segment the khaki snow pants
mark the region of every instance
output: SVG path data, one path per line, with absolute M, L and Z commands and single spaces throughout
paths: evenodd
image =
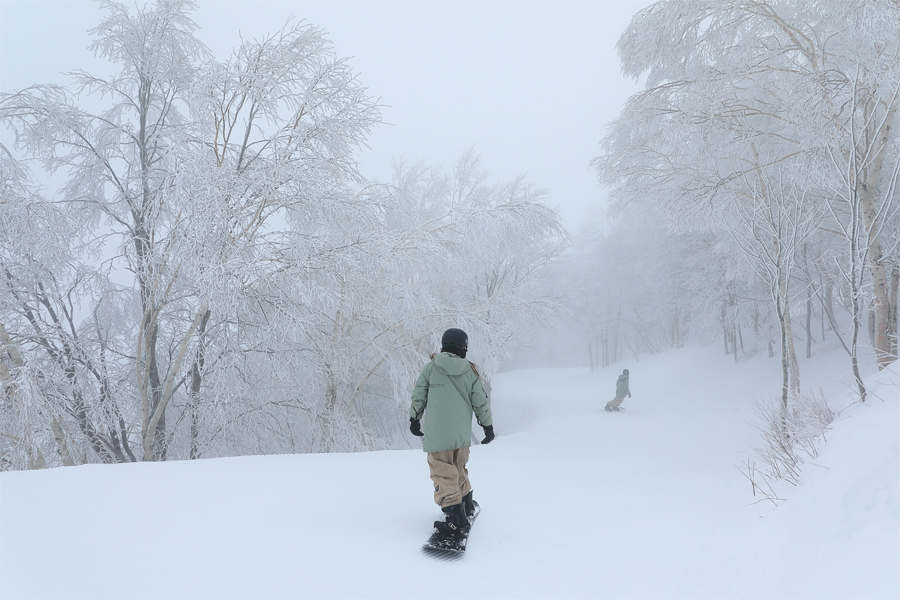
M 468 472 L 466 466 L 469 456 L 469 446 L 459 449 L 447 451 L 427 453 L 427 460 L 430 472 L 430 477 L 434 485 L 434 500 L 442 508 L 461 503 L 463 497 L 472 489 L 468 477 Z

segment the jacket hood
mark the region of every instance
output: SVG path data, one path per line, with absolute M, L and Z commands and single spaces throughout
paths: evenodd
M 620 374 L 618 377 L 618 380 L 628 380 L 629 378 L 629 376 L 624 374 Z
M 471 368 L 469 364 L 468 360 L 461 358 L 454 354 L 447 352 L 441 352 L 434 356 L 433 361 L 436 367 L 445 374 L 451 376 L 457 376 L 466 372 L 466 370 Z

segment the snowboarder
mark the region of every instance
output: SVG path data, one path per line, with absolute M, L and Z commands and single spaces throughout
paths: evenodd
M 626 396 L 631 397 L 629 386 L 629 370 L 625 368 L 620 376 L 619 374 L 616 384 L 616 391 L 615 398 L 606 404 L 605 408 L 606 412 L 619 411 L 620 407 Z
M 465 359 L 468 346 L 468 336 L 462 329 L 452 328 L 443 333 L 441 352 L 432 356 L 419 375 L 413 391 L 410 412 L 410 430 L 413 435 L 424 436 L 423 445 L 434 486 L 434 499 L 444 514 L 444 520 L 435 522 L 435 527 L 441 535 L 456 539 L 464 538 L 468 534 L 469 518 L 474 515 L 477 504 L 474 500 L 466 466 L 471 442 L 471 423 L 473 411 L 485 435 L 482 444 L 490 443 L 494 438 L 491 412 L 481 378 L 474 364 Z M 422 431 L 421 419 L 427 411 L 427 417 Z

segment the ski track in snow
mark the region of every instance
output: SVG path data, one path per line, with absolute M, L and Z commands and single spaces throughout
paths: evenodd
M 879 374 L 881 400 L 843 410 L 819 459 L 804 470 L 804 485 L 784 491 L 790 501 L 778 507 L 755 502 L 738 468 L 759 436 L 751 424 L 755 399 L 778 389 L 780 365 L 776 359 L 751 358 L 736 364 L 708 349 L 684 349 L 621 364 L 590 374 L 586 369 L 549 369 L 502 373 L 492 380 L 496 441 L 472 449 L 469 469 L 475 495 L 482 508 L 464 556 L 442 561 L 420 551 L 440 510 L 433 504 L 425 456 L 418 450 L 347 454 L 276 456 L 108 466 L 93 465 L 45 471 L 3 473 L 0 479 L 0 597 L 13 598 L 833 598 L 900 596 L 898 501 L 898 378 L 896 372 Z M 845 386 L 844 358 L 836 353 L 802 364 L 808 378 Z M 622 367 L 630 368 L 632 393 L 619 414 L 604 411 Z

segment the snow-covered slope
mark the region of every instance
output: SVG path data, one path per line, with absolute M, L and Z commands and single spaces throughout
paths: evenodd
M 188 462 L 81 467 L 0 474 L 0 596 L 4 598 L 608 598 L 897 598 L 900 594 L 900 378 L 897 366 L 868 378 L 873 394 L 867 405 L 850 404 L 846 358 L 829 353 L 802 364 L 806 384 L 819 381 L 839 414 L 818 461 L 805 469 L 802 486 L 784 491 L 789 501 L 777 507 L 755 501 L 737 467 L 759 435 L 751 424 L 755 399 L 779 389 L 780 361 L 756 357 L 736 364 L 708 349 L 685 349 L 598 371 L 553 369 L 503 373 L 492 382 L 497 439 L 492 445 L 473 448 L 469 472 L 482 513 L 471 535 L 468 553 L 459 560 L 438 561 L 418 551 L 439 511 L 432 501 L 425 456 L 418 450 L 349 454 L 252 457 Z M 633 397 L 620 414 L 602 411 L 622 367 L 630 368 Z

